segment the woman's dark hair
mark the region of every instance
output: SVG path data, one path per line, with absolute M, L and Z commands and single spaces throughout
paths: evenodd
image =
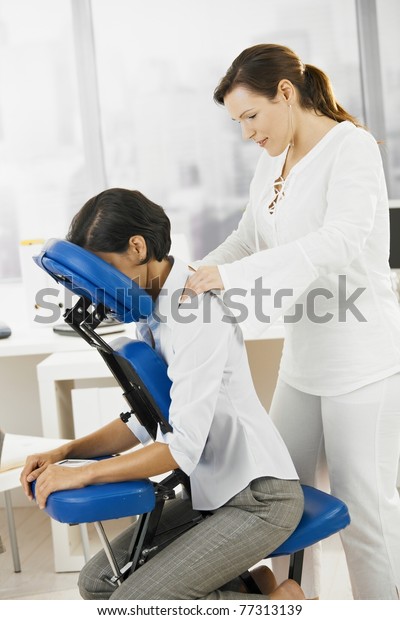
M 263 95 L 272 101 L 276 97 L 278 84 L 283 79 L 289 80 L 296 88 L 300 97 L 300 106 L 307 109 L 312 109 L 316 112 L 339 122 L 347 120 L 360 127 L 358 120 L 341 107 L 335 99 L 332 86 L 329 78 L 323 71 L 312 65 L 304 65 L 298 56 L 290 49 L 284 46 L 272 44 L 259 44 L 244 50 L 233 62 L 220 82 L 214 92 L 214 100 L 223 106 L 225 96 L 231 92 L 235 87 L 240 85 L 255 93 Z
M 88 200 L 72 220 L 66 239 L 71 242 L 92 251 L 123 253 L 128 250 L 129 240 L 132 236 L 139 235 L 145 239 L 147 247 L 147 256 L 144 262 L 154 259 L 160 261 L 168 255 L 171 246 L 170 231 L 170 221 L 162 207 L 152 202 L 138 191 L 116 188 L 104 191 Z

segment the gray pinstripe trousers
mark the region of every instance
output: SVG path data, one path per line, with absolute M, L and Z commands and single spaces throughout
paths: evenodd
M 234 591 L 236 578 L 268 555 L 288 538 L 297 526 L 303 511 L 303 494 L 299 482 L 265 477 L 256 480 L 221 507 L 212 513 L 191 529 L 182 534 L 133 573 L 116 590 L 102 579 L 112 575 L 109 563 L 103 551 L 95 555 L 82 570 L 79 577 L 79 588 L 83 599 L 145 600 L 246 599 L 268 598 L 258 594 L 244 594 Z M 186 499 L 178 498 L 166 503 L 158 530 L 164 531 L 180 525 L 199 514 L 191 508 L 191 502 Z M 133 524 L 111 543 L 118 561 L 123 563 L 132 537 Z

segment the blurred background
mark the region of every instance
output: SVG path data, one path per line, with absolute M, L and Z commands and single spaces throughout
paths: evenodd
M 213 90 L 234 58 L 246 47 L 262 42 L 282 43 L 294 49 L 305 63 L 315 64 L 329 73 L 339 102 L 368 126 L 381 145 L 392 207 L 400 205 L 400 36 L 400 0 L 201 0 L 0 0 L 0 283 L 21 278 L 20 241 L 65 235 L 72 216 L 90 196 L 108 187 L 117 186 L 140 190 L 166 209 L 175 233 L 186 235 L 193 260 L 213 249 L 236 226 L 246 205 L 249 183 L 260 151 L 254 144 L 242 142 L 240 128 L 230 120 L 225 110 L 212 101 Z

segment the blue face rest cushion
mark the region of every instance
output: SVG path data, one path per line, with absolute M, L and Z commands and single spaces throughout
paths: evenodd
M 125 323 L 135 322 L 148 317 L 151 313 L 154 305 L 151 296 L 128 277 L 89 251 L 68 241 L 56 239 L 49 239 L 44 245 L 40 254 L 34 257 L 34 261 L 57 281 L 75 294 L 90 300 L 95 305 L 102 304 L 109 310 L 108 314 Z

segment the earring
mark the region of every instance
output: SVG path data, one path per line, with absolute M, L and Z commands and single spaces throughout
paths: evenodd
M 289 112 L 289 122 L 291 137 L 291 139 L 289 143 L 289 146 L 293 148 L 294 146 L 294 135 L 293 122 L 293 118 L 292 105 L 290 104 L 288 104 Z

